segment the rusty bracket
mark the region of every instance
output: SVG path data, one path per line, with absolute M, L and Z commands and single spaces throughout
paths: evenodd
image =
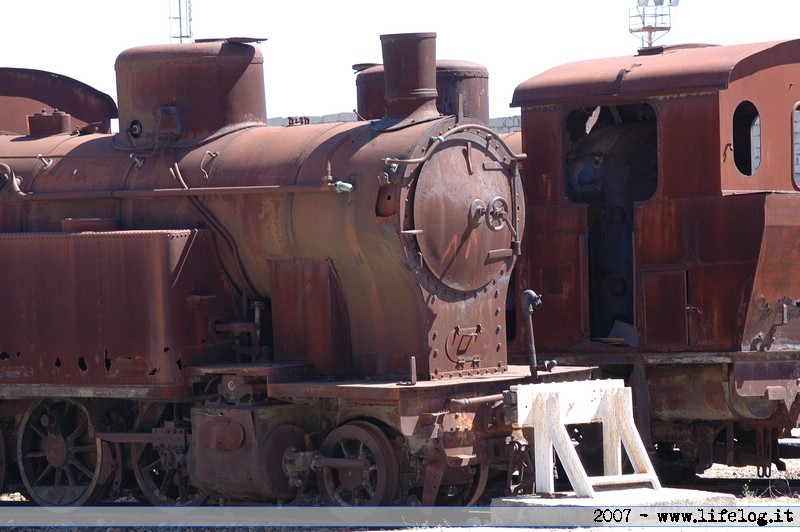
M 507 494 L 514 495 L 529 493 L 533 493 L 535 485 L 533 449 L 521 433 L 521 431 L 514 431 L 514 434 L 508 438 L 508 445 L 511 455 L 508 465 L 506 484 L 505 490 Z
M 229 403 L 233 404 L 241 402 L 247 398 L 253 400 L 260 396 L 267 394 L 268 386 L 267 382 L 258 382 L 252 378 L 245 377 L 240 375 L 224 375 L 217 389 L 218 395 L 222 397 Z
M 53 159 L 48 157 L 46 157 L 42 154 L 37 154 L 35 157 L 41 161 L 45 169 L 47 169 L 52 165 Z
M 209 175 L 205 167 L 207 161 L 213 161 L 218 155 L 219 157 L 219 152 L 215 151 L 210 151 L 206 150 L 204 153 L 199 165 L 201 171 L 205 179 L 207 180 L 209 179 Z
M 152 445 L 155 450 L 168 450 L 183 451 L 188 447 L 185 429 L 173 427 L 164 427 L 162 428 L 156 428 L 152 429 Z

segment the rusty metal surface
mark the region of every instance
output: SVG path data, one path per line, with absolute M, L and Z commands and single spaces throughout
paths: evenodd
M 200 364 L 194 364 L 186 368 L 186 374 L 191 376 L 200 377 L 210 375 L 220 375 L 227 374 L 248 377 L 257 377 L 265 379 L 269 383 L 285 382 L 306 380 L 309 376 L 310 364 L 306 362 L 297 362 L 279 363 L 259 361 L 260 362 L 234 363 L 224 363 L 216 362 Z
M 800 309 L 797 304 L 797 294 L 800 289 L 794 281 L 794 276 L 789 275 L 793 264 L 800 259 L 800 251 L 793 244 L 800 236 L 800 223 L 796 209 L 800 208 L 800 197 L 791 195 L 771 195 L 765 197 L 763 205 L 763 231 L 758 252 L 758 268 L 755 273 L 746 313 L 741 349 L 763 352 L 800 349 Z
M 488 71 L 483 65 L 467 61 L 451 60 L 438 60 L 436 69 L 437 87 L 439 94 L 436 105 L 443 114 L 457 114 L 461 111 L 464 116 L 473 118 L 483 123 L 489 124 Z
M 509 146 L 513 152 L 518 153 L 524 153 L 522 146 L 522 135 L 521 131 L 516 131 L 510 133 L 502 134 L 501 136 L 503 139 Z
M 598 323 L 601 312 L 635 326 L 639 351 L 750 350 L 753 343 L 767 343 L 771 325 L 780 319 L 782 297 L 791 297 L 780 272 L 788 267 L 778 242 L 791 237 L 792 199 L 751 194 L 720 198 L 733 190 L 794 189 L 785 173 L 770 162 L 790 159 L 791 136 L 771 130 L 770 154 L 752 180 L 728 177 L 723 146 L 728 138 L 726 117 L 743 97 L 755 99 L 765 118 L 793 103 L 782 96 L 762 100 L 752 94 L 768 94 L 767 86 L 787 76 L 781 64 L 794 61 L 799 42 L 671 50 L 642 57 L 642 66 L 634 71 L 642 83 L 639 91 L 614 92 L 620 123 L 605 125 L 606 102 L 611 95 L 593 88 L 547 101 L 563 102 L 563 107 L 525 109 L 523 116 L 525 138 L 542 139 L 541 131 L 559 131 L 553 139 L 568 149 L 566 162 L 546 154 L 559 151 L 556 146 L 546 146 L 545 155 L 530 158 L 525 165 L 527 195 L 536 226 L 559 227 L 556 218 L 585 209 L 587 220 L 572 228 L 575 245 L 565 245 L 563 232 L 554 229 L 530 234 L 526 247 L 532 256 L 523 258 L 522 284 L 544 283 L 543 297 L 557 317 L 572 316 L 571 320 L 542 316 L 544 332 L 538 338 L 545 350 L 608 352 L 607 346 L 589 344 L 591 338 L 609 336 L 612 322 Z M 682 72 L 675 58 L 683 56 L 689 70 L 703 68 L 725 79 L 715 99 L 701 95 L 676 99 L 653 99 L 649 87 L 658 87 L 662 79 Z M 597 77 L 604 71 L 609 78 L 619 73 L 615 60 L 599 60 L 586 69 L 562 69 L 563 78 L 548 72 L 523 84 L 525 96 L 547 95 L 546 87 Z M 638 172 L 629 170 L 628 185 L 598 176 L 614 166 L 615 158 L 632 169 L 657 163 L 657 188 L 652 198 L 637 198 L 635 205 L 621 205 L 627 195 L 635 194 L 632 183 Z M 640 110 L 638 121 L 653 120 L 653 152 L 626 152 L 619 142 L 605 145 L 599 140 L 607 128 L 624 129 L 647 140 L 649 133 L 633 133 L 637 127 L 625 113 L 627 107 Z M 589 96 L 604 110 L 588 138 L 597 137 L 597 142 L 576 141 L 575 125 L 568 122 L 583 108 L 588 118 L 594 108 Z M 610 236 L 617 202 L 624 208 L 622 221 L 633 220 L 629 250 L 614 243 Z M 559 200 L 589 175 L 602 185 L 597 200 L 586 200 L 586 191 L 571 201 Z M 634 313 L 617 311 L 608 301 L 600 300 L 596 288 L 604 283 L 627 298 Z M 603 262 L 627 264 L 633 273 L 626 279 L 627 291 L 603 276 L 617 276 Z M 581 167 L 577 180 L 569 173 L 582 153 L 596 154 L 592 165 Z M 793 325 L 787 324 L 781 348 L 793 348 Z M 593 219 L 610 219 L 602 236 L 592 232 Z M 671 92 L 682 93 L 686 84 L 676 83 Z M 683 125 L 689 119 L 695 125 L 687 132 Z M 589 305 L 589 316 L 576 316 Z M 756 314 L 771 314 L 767 322 Z M 535 144 L 522 147 L 534 153 Z
M 187 45 L 149 46 L 129 49 L 119 55 L 116 62 L 118 96 L 120 111 L 120 144 L 137 148 L 150 148 L 165 139 L 185 145 L 193 143 L 223 128 L 244 124 L 265 123 L 267 118 L 266 112 L 262 53 L 251 45 L 229 42 L 213 41 Z
M 662 366 L 649 366 L 647 374 L 651 406 L 651 414 L 654 421 L 699 420 L 709 421 L 731 419 L 731 407 L 726 399 L 728 376 L 724 365 L 698 365 L 684 366 L 680 365 Z
M 494 154 L 468 139 L 456 141 L 451 148 L 433 156 L 421 170 L 417 180 L 414 198 L 414 230 L 422 231 L 417 240 L 426 264 L 436 278 L 449 288 L 462 292 L 470 292 L 482 287 L 497 277 L 507 264 L 501 257 L 493 258 L 491 252 L 495 250 L 511 250 L 513 235 L 505 222 L 499 219 L 488 225 L 484 220 L 492 208 L 502 208 L 508 213 L 511 199 L 509 178 L 501 171 L 485 171 L 497 160 Z M 469 175 L 468 182 L 475 189 L 466 198 L 461 192 L 464 185 L 462 180 L 441 177 L 460 175 Z M 471 201 L 478 201 L 487 212 L 470 216 Z
M 352 380 L 345 381 L 341 380 L 323 381 L 316 380 L 276 383 L 271 388 L 273 396 L 279 398 L 299 397 L 322 398 L 341 398 L 346 400 L 374 402 L 403 400 L 407 398 L 409 402 L 431 398 L 442 404 L 454 398 L 482 397 L 496 393 L 511 382 L 524 382 L 530 380 L 530 371 L 528 366 L 509 366 L 508 372 L 501 374 L 490 374 L 463 379 L 419 381 L 413 386 L 406 383 L 394 381 L 373 382 Z M 542 372 L 543 382 L 555 382 L 587 379 L 596 376 L 596 368 L 558 366 L 550 372 Z
M 725 46 L 695 46 L 655 47 L 650 54 L 576 62 L 553 68 L 519 85 L 515 91 L 511 106 L 548 105 L 573 101 L 605 99 L 611 96 L 636 94 L 647 95 L 667 95 L 726 89 L 729 83 L 760 69 L 800 60 L 800 48 L 797 41 L 787 41 Z
M 316 417 L 312 415 L 304 415 L 298 407 L 291 405 L 261 406 L 254 410 L 208 405 L 192 409 L 192 422 L 193 438 L 188 465 L 192 477 L 203 490 L 220 496 L 245 500 L 291 500 L 298 491 L 298 486 L 291 486 L 283 468 L 285 451 L 292 449 L 299 452 L 306 450 L 305 435 L 315 430 Z
M 437 148 L 429 164 L 454 170 L 446 187 L 465 187 L 435 190 L 433 177 L 426 180 L 434 195 L 421 194 L 414 199 L 414 213 L 400 210 L 407 196 L 413 197 L 417 165 L 400 166 L 395 176 L 382 160 L 388 156 L 416 157 L 441 132 L 452 126 L 443 124 L 417 124 L 376 137 L 371 125 L 355 123 L 282 128 L 252 127 L 225 135 L 187 153 L 174 164 L 158 157 L 130 158 L 112 146 L 119 140 L 90 136 L 62 141 L 52 137 L 21 144 L 1 139 L 4 161 L 19 178 L 26 206 L 9 194 L 3 220 L 9 230 L 59 231 L 64 219 L 117 218 L 125 229 L 190 228 L 210 218 L 229 231 L 238 251 L 238 259 L 221 248 L 225 269 L 239 286 L 251 286 L 251 297 L 270 297 L 273 288 L 269 270 L 271 261 L 303 257 L 313 261 L 328 260 L 347 303 L 347 318 L 351 326 L 352 374 L 362 376 L 410 373 L 410 356 L 417 356 L 419 373 L 428 379 L 433 373 L 502 371 L 505 365 L 503 313 L 494 311 L 502 306 L 510 263 L 507 227 L 495 232 L 482 222 L 455 248 L 462 257 L 473 247 L 484 257 L 470 256 L 472 272 L 445 271 L 449 251 L 432 241 L 422 255 L 437 270 L 427 281 L 437 309 L 432 315 L 419 310 L 426 306 L 418 290 L 419 251 L 408 250 L 425 235 L 397 235 L 398 230 L 414 229 L 416 211 L 444 236 L 462 234 L 467 227 L 438 226 L 437 216 L 451 218 L 453 208 L 466 218 L 475 199 L 488 206 L 495 197 L 502 197 L 509 210 L 513 204 L 507 168 L 500 162 L 505 155 L 495 142 L 487 146 L 484 132 L 462 131 Z M 447 296 L 436 277 L 464 280 L 455 284 L 475 290 L 496 279 L 497 285 L 478 296 L 501 305 L 477 305 L 486 316 L 462 320 L 468 300 Z M 185 189 L 205 194 L 203 218 L 179 193 L 159 201 L 140 201 L 158 191 Z M 350 195 L 305 193 L 326 187 L 323 177 L 329 181 L 355 185 Z M 464 346 L 452 331 L 475 329 L 482 327 L 481 345 Z M 270 195 L 236 193 L 236 187 L 276 187 Z M 494 183 L 492 195 L 482 190 L 479 183 Z M 458 190 L 458 198 L 441 197 L 447 190 Z M 504 205 L 498 203 L 491 212 L 499 215 Z M 431 365 L 426 361 L 431 355 L 442 359 Z M 213 195 L 213 188 L 225 189 L 226 194 Z M 436 207 L 443 198 L 452 205 Z M 486 265 L 476 266 L 493 252 Z M 351 176 L 370 176 L 356 182 Z M 496 229 L 503 221 L 495 218 Z
M 737 396 L 752 402 L 753 397 L 761 403 L 773 403 L 780 400 L 785 403 L 787 410 L 791 411 L 792 406 L 800 390 L 800 363 L 793 361 L 744 362 L 737 361 L 732 367 L 731 381 Z
M 416 228 L 401 226 L 402 220 L 414 225 L 414 219 L 399 208 L 414 188 L 401 187 L 400 178 L 387 175 L 387 181 L 366 179 L 355 182 L 351 201 L 339 195 L 320 196 L 302 194 L 268 197 L 210 197 L 207 204 L 224 225 L 237 228 L 236 235 L 242 248 L 251 250 L 241 260 L 258 293 L 272 294 L 273 288 L 268 264 L 259 259 L 284 260 L 303 255 L 310 260 L 330 260 L 331 274 L 336 276 L 347 304 L 354 375 L 407 374 L 412 354 L 420 359 L 431 355 L 423 343 L 435 326 L 420 321 L 418 292 L 403 287 L 419 286 L 417 272 L 401 265 L 408 264 L 415 269 L 420 257 L 408 251 L 409 242 L 415 242 L 415 234 L 396 236 L 397 231 Z M 351 174 L 381 177 L 387 170 L 380 159 L 404 145 L 409 157 L 428 144 L 431 133 L 440 131 L 423 125 L 398 130 L 367 143 L 374 133 L 367 125 L 344 124 L 282 129 L 254 128 L 237 134 L 235 143 L 226 138 L 207 147 L 219 153 L 208 169 L 207 182 L 197 170 L 184 172 L 188 184 L 214 187 L 231 182 L 297 184 L 318 183 L 326 174 L 337 180 Z M 473 199 L 489 202 L 493 198 L 477 186 L 485 174 L 503 176 L 503 170 L 483 169 L 484 151 L 476 146 L 474 175 L 470 175 L 464 157 L 465 143 L 482 144 L 480 136 L 466 132 L 441 147 L 432 162 L 450 160 L 459 165 L 450 186 L 465 183 L 457 198 L 448 201 L 461 201 L 460 212 L 468 213 Z M 434 337 L 444 355 L 444 343 L 455 326 L 475 327 L 477 323 L 452 323 Z M 508 233 L 493 232 L 484 224 L 465 236 L 481 241 L 497 233 L 504 240 Z M 269 143 L 273 148 L 256 161 L 246 164 L 239 162 L 254 158 L 251 146 Z M 479 268 L 498 275 L 507 258 L 501 258 Z M 164 215 L 149 204 L 136 204 L 135 210 L 146 209 L 149 220 Z M 201 154 L 193 154 L 180 166 L 191 169 L 202 162 Z M 462 308 L 465 302 L 445 300 L 437 304 L 444 308 Z M 487 335 L 498 335 L 489 318 L 483 322 Z M 452 315 L 443 310 L 431 316 L 438 320 L 452 320 Z M 414 207 L 436 199 L 420 195 L 415 200 Z M 305 155 L 298 161 L 296 146 L 305 146 Z M 464 228 L 436 228 L 460 234 Z M 410 165 L 408 181 L 418 167 Z M 423 334 L 409 333 L 425 326 Z M 487 295 L 502 301 L 500 293 Z M 445 363 L 455 369 L 458 360 Z M 365 293 L 363 286 L 373 287 Z M 319 220 L 331 221 L 320 225 Z
M 461 487 L 464 501 L 474 500 L 483 488 L 490 463 L 503 463 L 506 435 L 497 397 L 511 384 L 530 379 L 527 370 L 507 366 L 505 308 L 510 278 L 525 225 L 525 207 L 518 169 L 521 158 L 494 131 L 464 115 L 441 118 L 436 108 L 434 34 L 383 35 L 388 120 L 281 128 L 265 126 L 261 53 L 246 44 L 230 42 L 139 48 L 122 53 L 117 63 L 121 108 L 120 135 L 0 136 L 0 268 L 8 274 L 0 285 L 11 317 L 0 330 L 0 395 L 17 398 L 43 394 L 118 399 L 120 426 L 100 430 L 121 465 L 120 443 L 131 443 L 130 466 L 146 498 L 155 504 L 201 504 L 210 493 L 239 500 L 290 500 L 308 481 L 317 451 L 329 495 L 339 488 L 376 490 L 378 503 L 391 503 L 400 489 L 422 488 L 424 462 L 437 454 L 446 461 L 440 485 Z M 341 472 L 361 462 L 352 456 L 336 456 L 337 448 L 366 439 L 383 485 L 363 485 Z M 356 437 L 341 426 L 361 426 Z
M 407 120 L 413 116 L 415 120 L 434 118 L 439 115 L 435 103 L 437 95 L 436 84 L 436 33 L 415 33 L 413 34 L 387 34 L 381 36 L 384 65 L 386 108 L 388 119 Z
M 106 233 L 2 235 L 0 239 L 2 269 L 7 272 L 1 291 L 6 294 L 9 319 L 0 328 L 0 372 L 5 390 L 18 396 L 41 393 L 36 384 L 56 384 L 68 395 L 92 395 L 92 388 L 107 389 L 103 396 L 108 397 L 109 387 L 117 386 L 113 396 L 130 397 L 152 396 L 164 393 L 170 396 L 186 382 L 182 367 L 217 357 L 228 349 L 231 340 L 213 337 L 209 324 L 214 316 L 232 316 L 235 311 L 221 276 L 205 264 L 213 255 L 211 238 L 207 232 L 161 232 L 116 232 Z M 124 283 L 115 283 L 104 273 L 110 269 L 124 274 Z M 142 393 L 137 388 L 152 389 Z
M 416 271 L 422 274 L 422 288 L 432 296 L 428 300 L 436 320 L 430 328 L 430 356 L 417 359 L 418 369 L 433 378 L 448 378 L 504 371 L 506 355 L 504 318 L 501 306 L 508 288 L 509 273 L 514 262 L 518 240 L 524 226 L 524 205 L 517 194 L 521 187 L 518 178 L 497 162 L 502 157 L 500 144 L 488 141 L 492 134 L 487 130 L 467 125 L 450 129 L 435 151 L 428 151 L 414 191 L 401 190 L 401 205 L 409 211 L 402 212 L 404 233 L 414 236 L 408 242 L 406 252 Z M 452 178 L 441 181 L 434 178 L 438 171 L 447 171 Z M 457 184 L 463 178 L 465 187 Z M 418 147 L 418 155 L 425 153 Z
M 43 136 L 73 132 L 71 115 L 62 111 L 44 109 L 40 112 L 28 116 L 28 131 L 31 136 Z
M 235 496 L 246 500 L 262 496 L 258 474 L 245 476 L 240 473 L 251 468 L 258 462 L 253 459 L 252 453 L 256 452 L 258 446 L 252 414 L 247 410 L 223 410 L 205 407 L 192 410 L 193 443 L 188 464 L 189 470 L 201 489 L 224 496 Z M 217 453 L 225 453 L 227 465 L 222 472 L 219 467 L 219 461 L 212 458 Z M 231 439 L 231 432 L 243 434 L 241 439 Z M 239 473 L 231 475 L 231 471 Z
M 484 123 L 489 123 L 488 96 L 488 71 L 484 66 L 467 61 L 451 60 L 436 60 L 436 87 L 437 93 L 436 106 L 440 113 L 447 115 L 458 114 L 460 104 L 464 116 L 476 119 Z M 356 79 L 357 93 L 357 111 L 359 118 L 366 120 L 380 119 L 386 117 L 385 78 L 383 65 L 374 65 L 359 71 Z M 517 154 L 522 150 L 516 149 Z
M 270 277 L 281 281 L 273 285 L 270 296 L 272 304 L 278 311 L 273 313 L 273 348 L 275 361 L 308 360 L 317 374 L 332 377 L 343 377 L 351 373 L 351 367 L 349 339 L 350 334 L 345 305 L 340 286 L 329 261 L 280 260 L 270 262 Z M 301 328 L 296 326 L 299 322 L 305 325 Z
M 798 100 L 791 89 L 800 58 L 800 40 L 777 43 L 716 47 L 657 48 L 644 55 L 574 63 L 553 69 L 520 84 L 513 102 L 522 108 L 523 150 L 531 155 L 522 167 L 528 208 L 527 232 L 516 276 L 517 287 L 534 289 L 542 295 L 546 311 L 534 315 L 538 351 L 565 363 L 600 364 L 611 375 L 625 374 L 638 390 L 638 414 L 644 431 L 652 429 L 653 441 L 677 441 L 687 463 L 707 467 L 714 458 L 713 443 L 724 426 L 737 431 L 738 446 L 728 445 L 729 454 L 764 467 L 766 453 L 749 448 L 751 438 L 763 445 L 770 437 L 751 435 L 756 428 L 777 431 L 800 422 L 796 401 L 800 360 L 797 295 L 800 286 L 790 274 L 796 261 L 798 192 L 788 169 L 796 149 L 787 118 Z M 751 103 L 760 119 L 759 131 L 734 132 L 737 110 L 744 100 Z M 509 361 L 524 364 L 524 339 L 518 334 L 510 344 Z M 760 136 L 760 149 L 747 140 L 748 134 Z
M 110 129 L 110 120 L 118 116 L 117 107 L 111 97 L 85 84 L 66 76 L 38 70 L 5 67 L 0 69 L 0 131 L 6 131 L 24 135 L 28 133 L 28 124 L 27 117 L 45 109 L 49 111 L 58 110 L 70 114 L 73 118 L 72 125 L 76 127 L 99 122 L 98 132 L 107 133 Z

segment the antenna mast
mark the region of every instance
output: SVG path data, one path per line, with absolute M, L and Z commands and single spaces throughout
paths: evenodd
M 679 5 L 679 0 L 637 0 L 637 6 L 629 10 L 629 30 L 631 34 L 638 34 L 643 48 L 648 47 L 652 47 L 654 42 L 665 35 L 671 28 L 671 8 Z
M 191 27 L 192 18 L 191 9 L 191 0 L 169 0 L 169 4 L 170 12 L 169 16 L 170 28 L 170 42 L 193 42 L 193 35 Z

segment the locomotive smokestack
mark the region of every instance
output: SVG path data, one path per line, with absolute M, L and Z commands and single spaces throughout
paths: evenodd
M 381 38 L 385 75 L 385 95 L 387 107 L 387 118 L 392 119 L 412 118 L 418 120 L 439 117 L 436 105 L 437 92 L 436 88 L 435 33 L 383 34 Z
M 438 111 L 444 115 L 456 115 L 461 112 L 466 117 L 477 119 L 485 124 L 489 124 L 488 93 L 488 70 L 483 66 L 473 62 L 458 60 L 436 60 L 436 88 L 438 93 L 436 104 Z M 356 80 L 357 94 L 357 113 L 362 120 L 376 120 L 384 118 L 386 113 L 384 65 L 362 64 L 353 65 L 354 70 L 358 73 Z

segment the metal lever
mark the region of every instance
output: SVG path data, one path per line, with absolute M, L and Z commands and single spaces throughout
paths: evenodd
M 532 290 L 524 290 L 521 295 L 521 312 L 526 318 L 525 322 L 527 333 L 527 345 L 531 375 L 533 382 L 540 382 L 538 375 L 539 369 L 550 369 L 555 365 L 552 361 L 547 361 L 544 368 L 540 368 L 537 361 L 537 357 L 535 345 L 532 318 L 533 312 L 542 307 L 542 297 Z

